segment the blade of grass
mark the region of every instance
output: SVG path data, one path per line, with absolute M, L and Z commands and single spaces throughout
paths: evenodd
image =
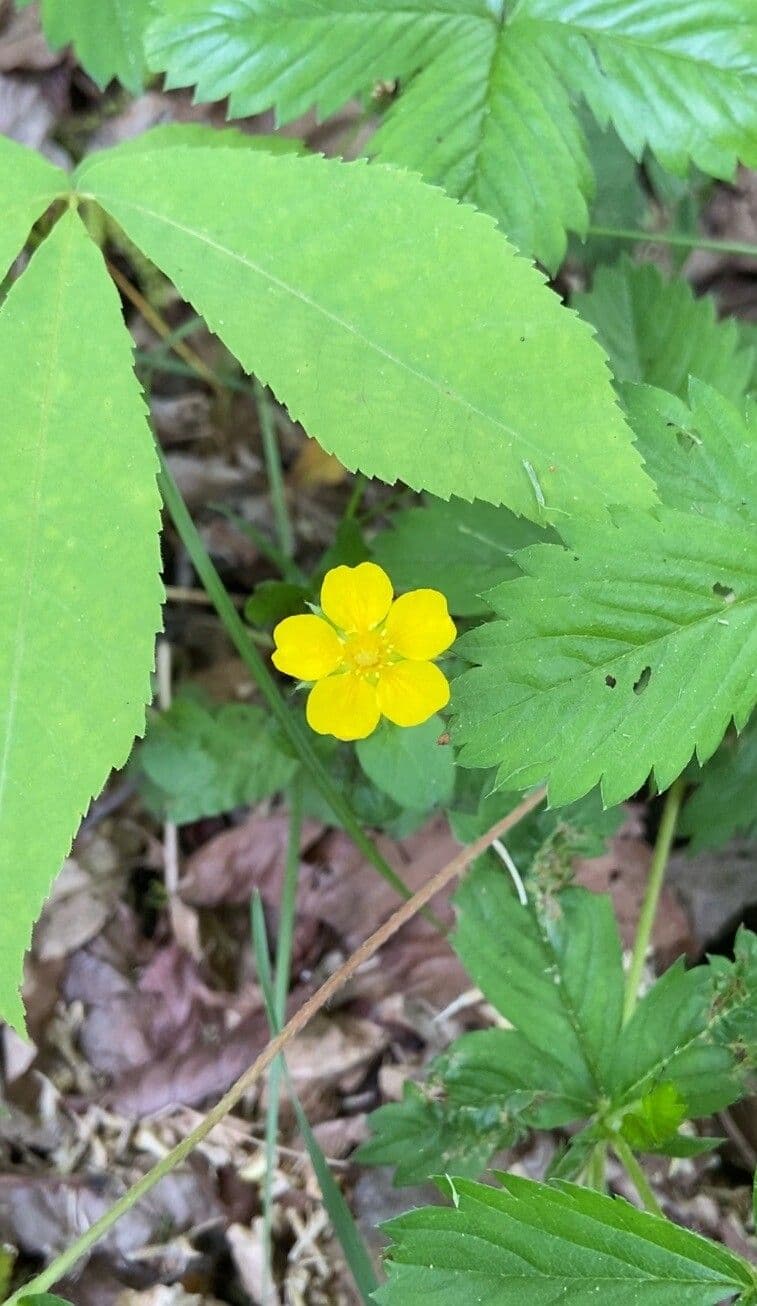
M 282 1055 L 270 1068 L 279 1065 L 287 1086 L 299 1129 L 306 1146 L 321 1192 L 325 1208 L 365 1306 L 370 1306 L 373 1292 L 379 1287 L 371 1259 L 344 1195 L 335 1180 L 325 1156 L 314 1134 L 298 1097 Z M 277 1018 L 277 1002 L 267 942 L 264 916 L 260 895 L 256 892 L 251 905 L 253 947 L 271 1035 L 281 1033 L 281 1018 Z M 267 1165 L 273 1161 L 267 1157 Z M 269 1096 L 271 1082 L 269 1077 Z
M 273 981 L 273 997 L 269 1023 L 272 1035 L 277 1033 L 284 1023 L 286 1000 L 289 987 L 299 865 L 299 852 L 302 821 L 302 792 L 301 777 L 296 777 L 291 786 L 289 794 L 289 824 L 285 866 L 280 905 L 276 950 L 275 977 Z M 271 1066 L 268 1078 L 268 1095 L 265 1132 L 265 1152 L 266 1164 L 263 1188 L 263 1298 L 265 1303 L 272 1278 L 271 1248 L 272 1244 L 273 1180 L 278 1138 L 281 1080 L 284 1063 L 280 1056 Z M 264 928 L 262 933 L 253 931 L 253 942 L 257 945 L 265 936 Z M 262 920 L 262 908 L 258 899 L 259 914 Z

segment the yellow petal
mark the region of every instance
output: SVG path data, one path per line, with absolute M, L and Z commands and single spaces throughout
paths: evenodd
M 391 645 L 396 652 L 409 659 L 420 661 L 436 658 L 452 644 L 456 637 L 456 628 L 449 615 L 446 598 L 438 591 L 431 589 L 419 589 L 402 595 L 393 604 L 388 615 L 385 628 Z
M 382 713 L 397 726 L 410 727 L 421 724 L 448 703 L 450 696 L 449 684 L 446 678 L 436 665 L 427 661 L 403 661 L 380 670 L 378 686 L 378 703 Z
M 321 607 L 326 615 L 339 629 L 350 632 L 369 630 L 379 624 L 386 616 L 392 601 L 393 592 L 391 582 L 382 568 L 371 562 L 364 562 L 355 567 L 341 565 L 329 571 L 324 579 L 321 591 Z
M 341 740 L 349 741 L 365 738 L 373 732 L 379 723 L 380 715 L 375 687 L 359 676 L 348 673 L 341 673 L 320 681 L 312 689 L 308 697 L 306 711 L 308 724 L 316 733 L 332 735 Z
M 342 660 L 343 646 L 332 627 L 320 617 L 313 615 L 297 615 L 285 619 L 276 626 L 273 633 L 276 648 L 271 658 L 277 669 L 298 679 L 308 681 L 318 680 L 334 672 Z

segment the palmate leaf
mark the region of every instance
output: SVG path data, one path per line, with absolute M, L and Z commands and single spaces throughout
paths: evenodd
M 600 514 L 609 502 L 648 504 L 653 493 L 614 401 L 603 358 L 587 327 L 564 310 L 529 263 L 518 257 L 486 217 L 460 205 L 409 175 L 367 165 L 197 147 L 129 157 L 103 153 L 88 160 L 78 174 L 78 186 L 101 203 L 141 250 L 166 273 L 247 369 L 271 386 L 313 436 L 348 467 L 437 493 L 500 502 L 537 521 L 577 510 Z
M 621 1306 L 712 1306 L 755 1288 L 755 1275 L 748 1263 L 728 1250 L 674 1224 L 638 1210 L 626 1203 L 571 1184 L 546 1185 L 508 1175 L 499 1175 L 501 1190 L 460 1179 L 446 1185 L 454 1200 L 453 1207 L 429 1207 L 409 1212 L 384 1226 L 392 1242 L 388 1254 L 389 1282 L 374 1295 L 381 1306 L 423 1306 L 432 1299 L 436 1306 L 523 1306 L 550 1306 L 558 1301 L 585 1306 L 607 1299 Z
M 132 366 L 131 341 L 122 320 L 118 298 L 99 253 L 76 215 L 69 212 L 58 222 L 8 296 L 0 314 L 0 388 L 5 397 L 4 512 L 0 573 L 0 859 L 3 878 L 3 908 L 0 918 L 0 1014 L 19 1029 L 24 1025 L 18 988 L 32 924 L 69 849 L 78 821 L 112 768 L 124 764 L 135 735 L 144 728 L 144 705 L 149 697 L 154 637 L 160 618 L 159 504 L 152 439 Z
M 593 181 L 584 135 L 571 101 L 584 96 L 602 127 L 611 121 L 625 145 L 638 160 L 648 144 L 668 170 L 684 173 L 690 160 L 714 176 L 731 176 L 738 156 L 748 163 L 757 161 L 757 79 L 754 74 L 755 0 L 686 0 L 671 7 L 654 0 L 522 0 L 512 7 L 499 0 L 355 0 L 160 0 L 160 14 L 148 36 L 149 56 L 156 71 L 167 70 L 169 86 L 196 85 L 199 99 L 230 98 L 231 115 L 243 115 L 274 107 L 283 122 L 315 105 L 323 116 L 377 82 L 399 78 L 408 84 L 387 114 L 370 146 L 381 158 L 413 169 L 494 215 L 519 247 L 555 267 L 565 252 L 565 228 L 584 232 Z
M 674 421 L 646 423 L 642 443 L 658 475 L 662 495 L 677 506 L 661 508 L 655 516 L 618 513 L 616 532 L 598 531 L 589 524 L 573 523 L 560 528 L 567 548 L 538 545 L 516 556 L 525 577 L 490 591 L 491 604 L 502 619 L 462 637 L 457 650 L 479 665 L 456 682 L 454 731 L 464 765 L 499 766 L 497 784 L 514 789 L 547 779 L 552 803 L 559 806 L 580 797 L 601 781 L 604 801 L 611 806 L 638 790 L 652 770 L 661 790 L 680 774 L 695 750 L 702 762 L 713 754 L 731 719 L 742 729 L 757 698 L 757 563 L 754 544 L 757 501 L 752 495 L 755 462 L 755 428 L 723 399 L 702 385 L 694 388 L 694 407 L 683 431 Z M 718 461 L 717 489 L 700 490 L 698 473 Z
M 0 221 L 0 284 L 26 241 L 33 225 L 56 199 L 68 189 L 68 177 L 37 153 L 0 134 L 0 193 L 3 197 Z
M 143 88 L 146 72 L 144 45 L 145 30 L 152 13 L 152 0 L 42 0 L 41 12 L 45 36 L 52 47 L 57 49 L 71 43 L 80 63 L 101 89 L 116 78 L 129 90 L 136 94 Z M 32 0 L 15 0 L 19 7 L 29 4 Z
M 591 291 L 574 297 L 572 302 L 582 316 L 596 327 L 600 341 L 608 352 L 615 377 L 620 381 L 648 383 L 686 398 L 690 376 L 695 376 L 736 401 L 749 387 L 756 353 L 745 347 L 736 320 L 717 322 L 713 297 L 696 298 L 688 284 L 680 279 L 667 283 L 653 263 L 635 264 L 625 257 L 616 266 L 597 269 Z

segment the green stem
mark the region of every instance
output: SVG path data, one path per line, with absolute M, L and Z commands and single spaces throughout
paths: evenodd
M 286 998 L 289 988 L 300 853 L 300 838 L 302 823 L 302 792 L 301 777 L 296 777 L 291 786 L 289 796 L 289 827 L 285 867 L 281 894 L 272 1002 L 273 1000 L 271 1035 L 277 1034 L 285 1023 Z M 268 1082 L 268 1097 L 265 1134 L 266 1166 L 263 1188 L 263 1269 L 264 1273 L 263 1296 L 265 1301 L 271 1278 L 271 1243 L 273 1196 L 273 1177 L 279 1128 L 279 1113 L 282 1073 L 284 1069 L 284 1057 L 279 1057 L 270 1068 Z
M 619 1136 L 614 1136 L 612 1143 L 612 1147 L 621 1163 L 630 1177 L 645 1208 L 649 1213 L 664 1219 L 664 1214 L 645 1175 L 643 1170 L 626 1141 Z
M 668 860 L 674 837 L 685 786 L 683 779 L 678 779 L 667 792 L 660 825 L 653 854 L 642 907 L 637 927 L 632 956 L 627 979 L 623 1015 L 624 1024 L 629 1020 L 635 1008 L 642 976 Z
M 259 419 L 261 435 L 278 542 L 281 553 L 286 559 L 293 557 L 295 550 L 295 541 L 287 506 L 279 443 L 276 431 L 273 409 L 268 394 L 263 386 L 256 379 L 253 386 Z
M 757 245 L 703 237 L 696 233 L 660 232 L 620 228 L 589 226 L 586 234 L 590 237 L 602 237 L 641 243 L 660 244 L 689 249 L 696 248 L 722 253 L 742 254 L 752 257 L 757 256 Z
M 605 1141 L 597 1143 L 591 1155 L 586 1174 L 587 1185 L 600 1193 L 604 1193 L 606 1187 L 605 1172 L 607 1145 Z
M 164 502 L 196 571 L 230 638 L 248 669 L 269 708 L 337 819 L 352 839 L 358 849 L 400 896 L 409 900 L 412 892 L 386 861 L 367 835 L 315 752 L 304 729 L 284 701 L 264 659 L 251 642 L 245 626 L 227 592 L 193 522 L 160 448 L 155 442 L 160 465 L 159 484 Z

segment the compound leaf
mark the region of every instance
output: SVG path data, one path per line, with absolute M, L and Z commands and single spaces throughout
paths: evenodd
M 745 347 L 736 320 L 718 322 L 712 296 L 696 298 L 685 280 L 666 281 L 652 263 L 635 264 L 625 257 L 616 266 L 597 269 L 591 291 L 574 297 L 572 302 L 584 318 L 596 327 L 599 339 L 607 351 L 617 380 L 647 383 L 686 398 L 691 375 L 701 379 L 731 399 L 738 400 L 748 388 L 754 363 L 754 351 Z
M 68 179 L 62 171 L 48 162 L 38 153 L 0 134 L 0 192 L 3 196 L 3 206 L 0 221 L 0 283 L 27 240 L 34 223 L 56 199 L 68 189 Z
M 246 115 L 274 107 L 282 122 L 315 105 L 323 116 L 374 84 L 400 79 L 402 92 L 386 113 L 370 148 L 381 158 L 408 167 L 493 214 L 520 248 L 554 268 L 565 254 L 565 228 L 585 232 L 593 177 L 576 103 L 583 96 L 602 128 L 612 122 L 625 147 L 639 160 L 648 144 L 666 168 L 683 174 L 691 161 L 716 176 L 731 177 L 737 160 L 757 163 L 757 79 L 754 74 L 755 0 L 719 0 L 717 7 L 692 0 L 665 7 L 653 0 L 526 0 L 507 8 L 501 0 L 385 0 L 367 6 L 354 0 L 161 0 L 160 13 L 147 38 L 152 67 L 168 71 L 168 86 L 196 85 L 199 99 L 229 98 L 232 115 Z
M 247 368 L 269 384 L 318 441 L 350 468 L 437 493 L 500 502 L 537 521 L 576 510 L 600 514 L 609 502 L 649 504 L 653 493 L 612 397 L 602 354 L 586 326 L 563 309 L 531 265 L 519 258 L 486 217 L 457 204 L 412 176 L 376 167 L 239 150 L 230 152 L 199 147 L 128 156 L 98 154 L 82 165 L 78 184 L 101 203 L 145 254 L 164 271 Z
M 503 1306 L 519 1306 L 525 1300 L 538 1306 L 566 1300 L 577 1306 L 590 1306 L 605 1295 L 621 1306 L 712 1306 L 755 1284 L 755 1275 L 746 1261 L 702 1237 L 635 1208 L 626 1203 L 571 1184 L 545 1185 L 511 1175 L 499 1175 L 501 1190 L 460 1178 L 445 1184 L 454 1200 L 454 1207 L 429 1207 L 409 1212 L 384 1226 L 392 1242 L 388 1254 L 389 1282 L 375 1294 L 382 1306 L 422 1306 L 431 1299 L 440 1306 L 477 1306 L 484 1301 Z
M 757 697 L 754 669 L 757 646 L 757 568 L 754 545 L 757 474 L 755 423 L 702 382 L 692 382 L 692 410 L 665 392 L 639 387 L 630 404 L 643 451 L 667 505 L 654 516 L 617 513 L 617 531 L 609 533 L 575 521 L 560 528 L 567 548 L 539 544 L 515 556 L 525 576 L 491 590 L 487 599 L 502 618 L 460 638 L 456 650 L 480 665 L 457 681 L 453 701 L 462 765 L 499 766 L 497 784 L 504 788 L 524 787 L 547 779 L 555 806 L 574 801 L 600 782 L 607 806 L 621 801 L 637 790 L 653 771 L 661 790 L 680 774 L 695 751 L 702 763 L 714 753 L 732 719 L 742 729 Z
M 145 30 L 152 13 L 152 0 L 42 0 L 42 19 L 45 36 L 52 47 L 57 49 L 68 44 L 73 45 L 77 58 L 91 78 L 103 89 L 114 77 L 135 95 L 144 87 L 146 69 L 144 47 Z M 24 6 L 31 0 L 16 0 Z
M 158 542 L 159 506 L 152 439 L 132 365 L 132 345 L 121 316 L 119 301 L 100 256 L 76 214 L 69 212 L 58 222 L 8 296 L 0 314 L 0 388 L 6 397 L 4 478 L 5 504 L 0 582 L 0 856 L 4 878 L 4 902 L 0 922 L 0 1013 L 20 1030 L 24 1023 L 18 988 L 32 926 L 92 796 L 100 791 L 111 768 L 124 764 L 135 734 L 142 732 L 162 596 Z

